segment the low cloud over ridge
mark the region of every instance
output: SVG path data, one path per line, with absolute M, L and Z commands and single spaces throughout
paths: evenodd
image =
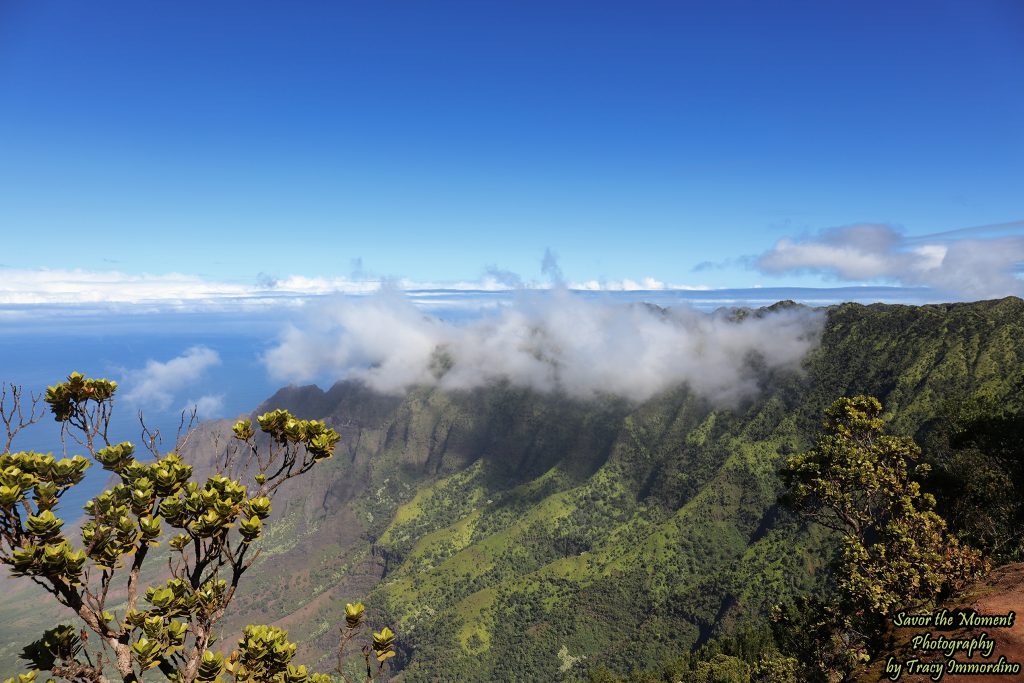
M 768 368 L 794 368 L 817 342 L 823 315 L 808 309 L 785 309 L 736 322 L 724 314 L 705 314 L 689 308 L 660 309 L 649 306 L 588 299 L 563 289 L 544 293 L 524 293 L 511 304 L 480 318 L 458 324 L 425 315 L 400 292 L 390 291 L 364 298 L 340 297 L 323 303 L 300 324 L 290 325 L 263 359 L 273 378 L 293 382 L 356 379 L 381 392 L 398 393 L 417 385 L 430 385 L 452 390 L 471 389 L 499 379 L 540 391 L 561 391 L 584 398 L 607 392 L 640 401 L 682 383 L 715 402 L 731 403 L 758 390 L 750 362 L 755 356 Z

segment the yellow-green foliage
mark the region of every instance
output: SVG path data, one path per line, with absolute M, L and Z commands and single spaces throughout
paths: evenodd
M 929 606 L 943 590 L 957 589 L 984 570 L 980 555 L 946 532 L 946 521 L 934 511 L 936 500 L 911 479 L 911 466 L 920 459 L 920 450 L 911 438 L 883 435 L 882 405 L 875 397 L 859 396 L 839 399 L 827 409 L 824 430 L 813 449 L 788 458 L 783 475 L 789 486 L 789 503 L 810 518 L 840 534 L 842 545 L 835 572 L 838 594 L 837 627 L 857 636 L 846 639 L 852 662 L 859 648 L 874 649 L 885 630 L 888 617 L 897 609 L 911 610 Z M 917 465 L 917 474 L 927 474 L 927 466 Z
M 53 514 L 56 503 L 67 490 L 81 482 L 91 461 L 79 455 L 57 459 L 48 453 L 10 452 L 0 453 L 0 560 L 14 575 L 31 577 L 81 618 L 80 629 L 69 625 L 50 630 L 22 654 L 35 668 L 68 679 L 94 678 L 103 674 L 103 660 L 82 656 L 87 631 L 115 649 L 117 674 L 125 681 L 135 681 L 143 671 L 157 668 L 181 683 L 216 680 L 225 671 L 237 682 L 322 683 L 331 680 L 290 664 L 296 648 L 278 628 L 250 625 L 236 649 L 227 659 L 207 649 L 240 579 L 256 557 L 250 550 L 263 533 L 263 521 L 271 514 L 271 499 L 282 482 L 309 471 L 316 463 L 331 456 L 340 436 L 322 422 L 296 419 L 284 410 L 259 416 L 260 429 L 270 437 L 270 449 L 257 443 L 249 420 L 234 425 L 234 437 L 245 446 L 225 454 L 224 471 L 235 468 L 252 483 L 217 472 L 202 482 L 192 480 L 192 468 L 172 452 L 145 463 L 136 458 L 134 444 L 107 442 L 111 402 L 117 390 L 116 383 L 72 373 L 65 382 L 49 387 L 44 398 L 56 419 L 78 433 L 77 440 L 102 467 L 114 474 L 118 482 L 85 504 L 86 518 L 80 529 L 80 548 L 63 531 L 65 521 Z M 170 566 L 173 577 L 162 585 L 140 586 L 139 575 L 150 548 L 159 544 L 166 526 L 170 531 Z M 120 579 L 127 594 L 127 602 L 107 605 L 108 589 Z M 393 654 L 393 635 L 384 634 L 374 647 L 382 661 Z M 26 425 L 13 423 L 14 433 Z M 5 415 L 19 415 L 18 406 Z

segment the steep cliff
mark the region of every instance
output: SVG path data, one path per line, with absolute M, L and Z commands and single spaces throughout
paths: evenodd
M 685 649 L 764 617 L 771 604 L 787 594 L 816 589 L 831 548 L 828 536 L 800 524 L 778 507 L 778 469 L 784 457 L 811 444 L 824 408 L 839 396 L 867 392 L 885 403 L 891 431 L 912 435 L 949 401 L 981 396 L 997 401 L 1014 393 L 1024 375 L 1024 300 L 1008 300 L 915 307 L 847 304 L 828 309 L 820 343 L 797 371 L 758 371 L 759 394 L 737 406 L 717 407 L 681 386 L 637 405 L 611 395 L 585 401 L 498 384 L 466 393 L 419 389 L 402 396 L 380 396 L 355 383 L 281 389 L 258 410 L 284 407 L 304 417 L 325 419 L 344 436 L 335 457 L 313 477 L 298 480 L 277 499 L 262 561 L 247 578 L 224 634 L 227 638 L 245 622 L 273 623 L 289 628 L 304 661 L 329 663 L 345 601 L 366 600 L 376 623 L 390 623 L 399 635 L 404 680 L 500 681 L 573 680 L 598 662 L 622 671 L 655 664 L 669 651 Z M 31 587 L 6 590 L 0 610 L 2 667 L 9 668 L 15 640 L 35 637 L 36 616 L 23 609 Z M 185 454 L 201 467 L 228 424 L 205 423 Z

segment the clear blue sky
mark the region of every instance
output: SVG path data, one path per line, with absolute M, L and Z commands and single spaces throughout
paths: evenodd
M 471 279 L 490 264 L 536 278 L 545 248 L 557 252 L 567 280 L 650 276 L 668 282 L 731 286 L 833 283 L 837 272 L 808 255 L 758 270 L 741 259 L 767 253 L 781 238 L 815 240 L 824 229 L 859 223 L 886 223 L 904 237 L 1024 219 L 1024 4 L 1016 0 L 814 2 L 137 2 L 4 0 L 0 10 L 0 265 L 15 269 L 56 268 L 151 273 L 182 272 L 249 283 L 258 274 L 346 275 L 358 257 L 370 272 L 424 280 Z M 840 269 L 846 283 L 877 271 Z

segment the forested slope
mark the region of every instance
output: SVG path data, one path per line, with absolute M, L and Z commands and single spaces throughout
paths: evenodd
M 801 372 L 761 371 L 759 395 L 738 406 L 716 407 L 680 386 L 637 406 L 611 396 L 582 401 L 500 385 L 461 394 L 421 388 L 401 397 L 379 396 L 354 383 L 342 383 L 325 392 L 313 387 L 282 389 L 259 409 L 284 407 L 306 418 L 324 418 L 344 436 L 336 455 L 312 480 L 299 482 L 277 499 L 263 562 L 249 575 L 231 624 L 275 621 L 303 643 L 305 661 L 329 660 L 346 600 L 366 599 L 375 623 L 389 622 L 399 634 L 404 680 L 498 681 L 575 680 L 597 663 L 622 672 L 646 666 L 750 622 L 763 623 L 770 605 L 788 594 L 814 589 L 831 551 L 828 537 L 803 527 L 776 504 L 781 485 L 776 472 L 785 456 L 810 446 L 825 407 L 840 396 L 866 392 L 883 400 L 892 431 L 912 435 L 950 402 L 974 396 L 997 401 L 1019 390 L 1024 370 L 1024 300 L 1008 300 L 918 307 L 846 304 L 828 309 L 819 345 L 807 358 Z M 0 604 L 0 622 L 28 630 L 34 619 L 22 607 L 31 590 L 22 587 Z M 188 455 L 200 463 L 223 423 L 205 424 Z M 1 664 L 7 669 L 16 636 L 7 626 Z

